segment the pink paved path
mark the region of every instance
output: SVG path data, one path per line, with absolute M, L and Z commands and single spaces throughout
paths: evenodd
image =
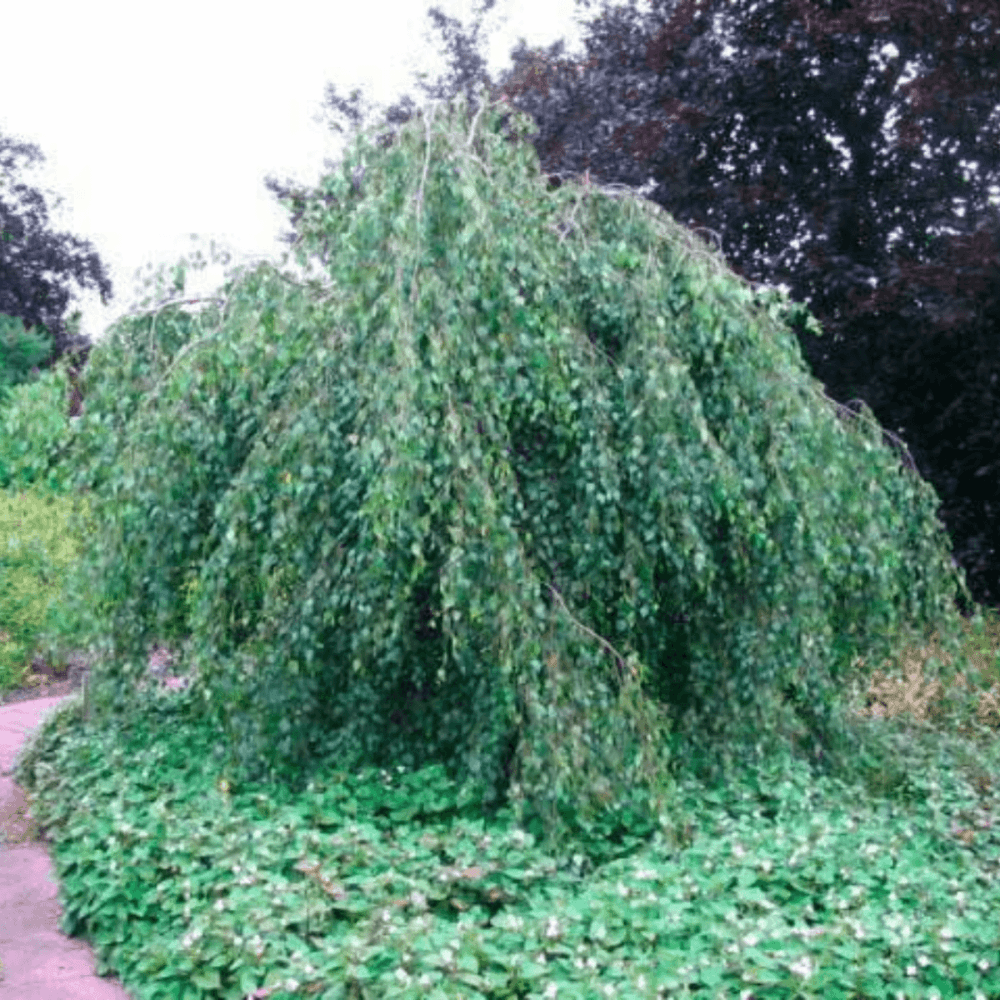
M 132 1000 L 117 979 L 97 977 L 93 953 L 87 942 L 66 936 L 57 928 L 62 911 L 54 869 L 45 842 L 27 839 L 20 843 L 10 843 L 6 834 L 21 841 L 31 826 L 24 794 L 9 773 L 16 754 L 26 737 L 62 699 L 49 697 L 0 706 L 0 964 L 0 1000 Z

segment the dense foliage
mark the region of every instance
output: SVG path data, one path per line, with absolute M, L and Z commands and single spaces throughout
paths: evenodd
M 798 324 L 794 329 L 805 359 L 832 399 L 865 402 L 882 425 L 906 439 L 922 477 L 933 485 L 941 501 L 938 515 L 948 529 L 975 600 L 1000 607 L 1000 514 L 994 382 L 998 374 L 992 344 L 1000 298 L 1000 225 L 989 195 L 1000 168 L 998 77 L 1000 29 L 993 0 L 948 5 L 935 0 L 893 0 L 878 4 L 821 0 L 754 0 L 668 3 L 655 0 L 644 13 L 621 5 L 584 24 L 587 56 L 579 61 L 562 58 L 562 41 L 543 50 L 514 49 L 513 69 L 492 82 L 477 48 L 478 22 L 468 36 L 438 10 L 429 11 L 450 49 L 451 77 L 423 90 L 436 99 L 487 82 L 491 99 L 504 98 L 539 126 L 531 142 L 551 183 L 579 177 L 636 188 L 687 226 L 714 239 L 732 270 L 749 281 L 789 287 L 791 300 L 807 305 L 827 334 L 821 342 Z M 387 134 L 417 111 L 407 96 L 384 112 Z M 357 122 L 358 110 L 328 87 L 328 107 Z M 270 180 L 270 188 L 284 198 L 295 189 Z M 904 82 L 911 61 L 917 73 Z
M 964 3 L 954 10 L 936 0 L 896 0 L 882 5 L 821 1 L 656 3 L 642 17 L 634 9 L 607 9 L 587 27 L 587 57 L 578 64 L 561 58 L 561 42 L 544 52 L 516 49 L 513 70 L 493 83 L 471 39 L 436 9 L 429 12 L 448 39 L 453 74 L 448 83 L 422 89 L 441 98 L 486 81 L 491 99 L 503 97 L 539 125 L 533 144 L 553 184 L 572 176 L 636 186 L 685 225 L 714 238 L 734 272 L 750 281 L 789 285 L 792 300 L 806 304 L 828 334 L 821 342 L 799 324 L 792 325 L 804 357 L 830 397 L 854 406 L 860 400 L 911 449 L 916 467 L 939 495 L 938 516 L 945 525 L 974 600 L 1000 607 L 995 390 L 996 367 L 990 347 L 1000 306 L 1000 235 L 988 188 L 997 178 L 997 52 L 1000 35 L 992 0 Z M 79 415 L 85 350 L 67 370 L 72 390 L 67 415 Z M 388 125 L 400 125 L 417 112 L 407 97 L 384 113 Z M 292 187 L 269 180 L 271 191 L 292 198 L 296 223 L 306 203 Z M 359 114 L 330 90 L 327 103 L 357 120 Z M 918 64 L 914 78 L 901 82 L 909 61 Z M 960 197 L 966 210 L 960 219 L 953 208 Z M 65 348 L 57 332 L 56 359 Z
M 893 0 L 881 5 L 813 0 L 669 3 L 655 0 L 644 13 L 626 5 L 605 11 L 587 26 L 587 57 L 579 63 L 561 57 L 562 41 L 545 51 L 513 50 L 514 68 L 489 87 L 492 100 L 503 96 L 538 125 L 534 145 L 544 172 L 554 179 L 588 173 L 602 183 L 650 184 L 646 195 L 686 225 L 712 234 L 734 272 L 753 281 L 789 285 L 792 300 L 806 304 L 831 336 L 823 344 L 802 340 L 827 354 L 850 332 L 852 318 L 896 305 L 902 316 L 927 318 L 931 329 L 952 329 L 976 315 L 969 293 L 984 291 L 988 268 L 1000 267 L 1000 254 L 983 230 L 998 235 L 989 189 L 1000 169 L 997 92 L 1000 28 L 992 0 L 974 0 L 953 11 L 936 0 Z M 456 87 L 486 76 L 465 35 L 449 37 Z M 978 233 L 983 235 L 957 283 L 942 259 L 944 249 L 957 248 Z M 389 110 L 389 122 L 413 112 L 405 101 Z M 915 76 L 902 82 L 910 61 L 918 62 Z M 455 23 L 431 11 L 442 30 Z M 920 302 L 906 293 L 921 284 Z M 960 218 L 953 209 L 960 198 L 966 211 Z M 435 97 L 451 87 L 426 88 Z M 344 110 L 332 93 L 327 103 Z
M 54 490 L 64 492 L 69 489 L 65 475 L 56 468 L 66 455 L 67 434 L 71 421 L 65 416 L 65 402 L 70 388 L 64 359 L 53 370 L 18 383 L 7 391 L 4 404 L 0 408 L 0 487 L 27 486 L 46 478 Z
M 282 785 L 239 783 L 227 772 L 221 731 L 195 722 L 195 693 L 153 693 L 125 719 L 86 721 L 78 698 L 66 705 L 34 736 L 17 764 L 16 778 L 29 792 L 33 817 L 50 842 L 63 908 L 62 929 L 93 944 L 99 973 L 115 972 L 136 1000 L 414 1000 L 430 997 L 475 1000 L 718 997 L 764 1000 L 876 1000 L 941 996 L 987 1000 L 1000 994 L 996 812 L 999 771 L 996 739 L 978 746 L 916 718 L 854 719 L 854 725 L 882 750 L 859 758 L 853 782 L 817 776 L 801 763 L 744 774 L 708 787 L 685 776 L 678 784 L 685 822 L 680 840 L 627 815 L 615 829 L 599 824 L 566 854 L 545 849 L 537 815 L 518 823 L 507 808 L 488 818 L 462 797 L 440 767 L 344 770 L 334 758 L 295 794 Z M 999 631 L 994 620 L 991 637 L 994 682 Z
M 547 835 L 561 831 L 568 802 L 578 825 L 621 810 L 655 817 L 669 808 L 672 763 L 681 756 L 713 772 L 791 750 L 816 763 L 850 752 L 837 708 L 857 655 L 880 661 L 913 635 L 940 628 L 947 649 L 958 650 L 953 601 L 958 584 L 931 490 L 883 444 L 877 424 L 842 417 L 809 376 L 788 325 L 794 310 L 778 298 L 759 300 L 706 247 L 652 204 L 570 184 L 549 192 L 530 145 L 502 139 L 503 109 L 483 105 L 471 119 L 461 107 L 419 117 L 382 149 L 361 136 L 344 164 L 301 218 L 304 250 L 335 244 L 327 285 L 298 286 L 265 264 L 224 287 L 225 304 L 185 321 L 171 308 L 120 326 L 90 359 L 93 407 L 70 430 L 74 494 L 89 494 L 84 555 L 65 587 L 62 614 L 82 643 L 104 642 L 110 654 L 95 675 L 93 708 L 107 715 L 128 709 L 152 639 L 191 638 L 198 708 L 225 731 L 233 774 L 301 782 L 310 762 L 333 753 L 348 766 L 440 763 L 478 801 L 530 803 L 545 815 Z M 117 367 L 115 346 L 129 333 L 154 370 L 129 416 L 128 374 Z
M 9 316 L 0 315 L 0 406 L 7 398 L 11 387 L 27 382 L 38 362 L 48 357 L 51 352 L 51 343 L 43 331 L 33 330 L 26 330 L 21 321 Z

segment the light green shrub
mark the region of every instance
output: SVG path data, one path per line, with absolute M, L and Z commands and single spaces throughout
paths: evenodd
M 42 480 L 52 492 L 68 493 L 68 472 L 52 468 L 63 453 L 69 436 L 71 422 L 66 415 L 68 384 L 64 361 L 59 363 L 54 371 L 45 372 L 35 381 L 19 385 L 10 391 L 0 411 L 0 488 L 7 489 L 28 487 Z
M 67 608 L 57 599 L 61 593 L 67 569 L 79 557 L 81 546 L 70 527 L 70 515 L 75 505 L 70 498 L 55 496 L 38 487 L 29 490 L 0 492 L 0 691 L 21 685 L 29 672 L 33 656 L 40 652 L 52 663 L 63 666 L 69 645 L 55 637 L 71 631 Z M 53 637 L 42 645 L 39 641 L 44 632 Z

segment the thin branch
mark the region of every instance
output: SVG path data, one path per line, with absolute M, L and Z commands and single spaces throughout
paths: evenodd
M 615 655 L 620 668 L 624 666 L 626 661 L 624 657 L 605 639 L 575 618 L 566 605 L 561 595 L 551 584 L 547 584 L 549 590 L 557 599 L 565 612 L 574 624 L 587 633 Z M 630 672 L 634 679 L 637 675 L 637 671 L 631 667 Z

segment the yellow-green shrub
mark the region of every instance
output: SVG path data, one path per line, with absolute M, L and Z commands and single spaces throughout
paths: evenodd
M 62 631 L 67 625 L 56 599 L 61 591 L 67 567 L 78 558 L 80 545 L 70 529 L 69 516 L 73 507 L 72 498 L 53 495 L 40 488 L 0 492 L 0 691 L 21 684 L 29 671 L 33 655 L 39 651 L 38 638 L 43 630 Z M 44 652 L 47 657 L 62 662 L 65 647 L 60 643 L 48 643 Z

